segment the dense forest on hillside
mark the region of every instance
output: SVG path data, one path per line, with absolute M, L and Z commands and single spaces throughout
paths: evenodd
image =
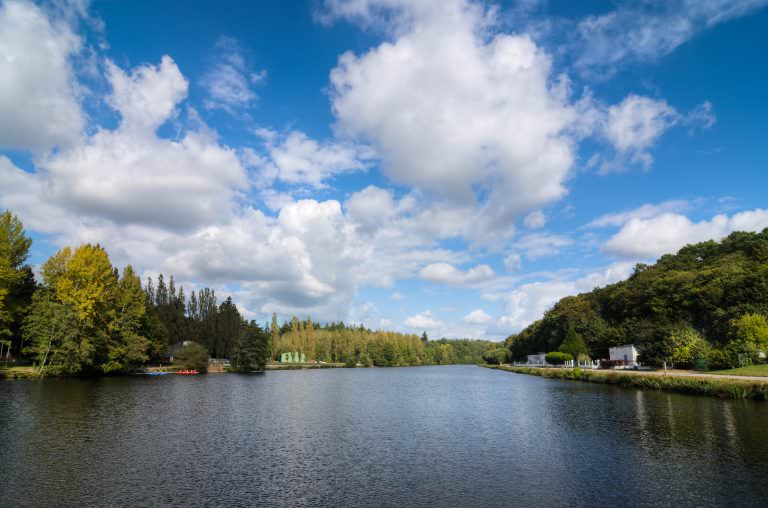
M 492 343 L 484 341 L 458 340 L 428 341 L 426 336 L 371 331 L 361 326 L 349 327 L 341 323 L 320 324 L 294 318 L 279 326 L 275 315 L 263 327 L 252 320 L 246 320 L 229 297 L 219 304 L 213 289 L 204 288 L 187 293 L 172 277 L 148 278 L 144 286 L 130 265 L 121 271 L 113 265 L 107 252 L 98 245 L 85 244 L 74 248 L 63 248 L 48 259 L 41 268 L 42 281 L 38 283 L 27 261 L 31 242 L 18 218 L 7 211 L 0 215 L 0 359 L 6 360 L 11 356 L 33 362 L 41 374 L 122 373 L 141 369 L 145 365 L 162 361 L 173 344 L 183 341 L 195 342 L 196 364 L 206 366 L 205 357 L 228 358 L 236 370 L 258 369 L 284 352 L 300 351 L 310 360 L 381 366 L 478 363 Z
M 768 228 L 760 233 L 735 232 L 720 242 L 710 241 L 684 247 L 676 254 L 663 255 L 654 265 L 637 264 L 633 273 L 627 280 L 575 296 L 563 298 L 539 320 L 506 340 L 512 359 L 521 360 L 528 354 L 542 352 L 575 350 L 575 354 L 585 354 L 595 358 L 608 358 L 608 347 L 624 344 L 636 344 L 643 362 L 655 364 L 669 362 L 689 367 L 697 360 L 702 360 L 712 368 L 741 366 L 763 360 L 768 346 Z M 570 343 L 561 346 L 570 333 Z

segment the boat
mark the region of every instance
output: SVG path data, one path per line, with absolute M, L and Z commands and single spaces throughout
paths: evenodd
M 200 373 L 198 371 L 193 369 L 189 370 L 185 369 L 186 370 L 181 370 L 176 372 L 176 374 L 181 375 L 196 375 Z
M 167 373 L 169 372 L 161 371 L 155 371 L 153 372 L 147 372 L 146 375 L 155 376 L 161 376 L 169 374 Z

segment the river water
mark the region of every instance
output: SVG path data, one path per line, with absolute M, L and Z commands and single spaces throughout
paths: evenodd
M 306 506 L 351 507 L 376 506 L 768 506 L 768 403 L 722 400 L 548 379 L 467 366 L 380 369 L 340 369 L 270 372 L 262 375 L 146 376 L 96 379 L 0 382 L 0 505 L 5 506 Z

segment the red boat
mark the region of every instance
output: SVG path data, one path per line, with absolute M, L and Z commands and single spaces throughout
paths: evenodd
M 193 369 L 194 370 L 181 370 L 176 372 L 176 374 L 183 375 L 196 375 L 200 373 L 198 371 Z

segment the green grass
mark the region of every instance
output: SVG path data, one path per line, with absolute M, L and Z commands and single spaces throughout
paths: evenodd
M 749 376 L 768 377 L 768 363 L 763 365 L 755 365 L 739 368 L 709 372 L 709 374 L 720 375 L 728 375 Z
M 685 377 L 640 375 L 610 371 L 598 371 L 574 369 L 555 369 L 503 366 L 486 366 L 488 367 L 517 373 L 533 375 L 549 378 L 590 382 L 594 383 L 618 385 L 622 387 L 655 390 L 696 395 L 704 395 L 730 399 L 743 399 L 768 400 L 768 383 L 760 382 L 753 382 L 729 379 L 716 379 Z

